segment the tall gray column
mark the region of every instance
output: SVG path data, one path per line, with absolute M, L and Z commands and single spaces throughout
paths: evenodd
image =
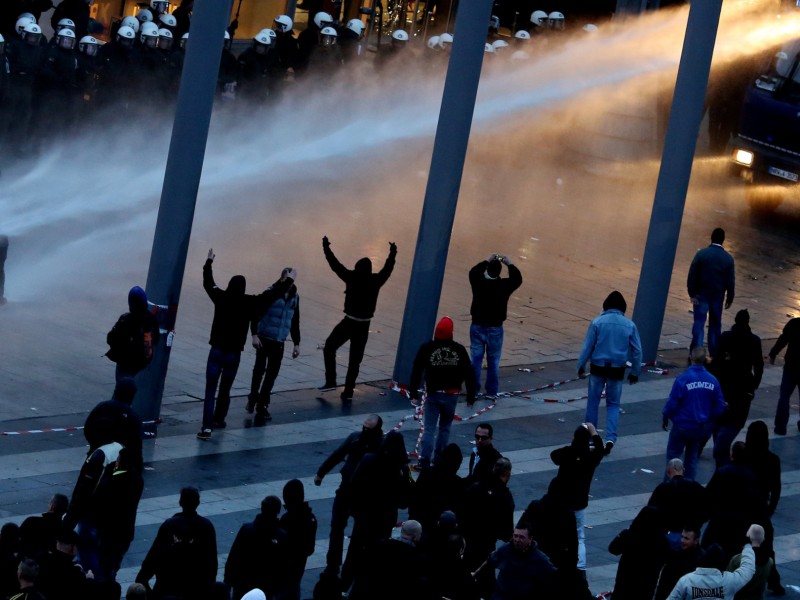
M 193 11 L 191 32 L 179 88 L 176 110 L 150 261 L 146 290 L 150 303 L 163 307 L 159 312 L 159 320 L 162 330 L 173 332 L 179 302 L 194 214 L 217 81 L 225 29 L 230 15 L 230 0 L 197 0 Z M 171 347 L 172 335 L 162 335 L 150 366 L 137 376 L 138 391 L 133 405 L 144 421 L 153 421 L 159 418 L 163 391 Z M 197 262 L 199 270 L 202 261 L 200 256 Z M 155 425 L 145 428 L 154 431 Z
M 393 376 L 396 382 L 408 382 L 416 352 L 423 342 L 432 338 L 440 299 L 445 268 L 471 125 L 492 4 L 492 0 L 472 0 L 460 2 L 446 78 L 418 236 Z
M 641 334 L 644 361 L 655 360 L 658 349 L 678 240 L 697 139 L 702 118 L 704 101 L 721 8 L 722 0 L 701 0 L 691 4 L 666 136 L 664 149 L 642 264 L 633 317 Z

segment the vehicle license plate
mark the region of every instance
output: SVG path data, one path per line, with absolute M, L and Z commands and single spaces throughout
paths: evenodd
M 795 182 L 799 181 L 798 180 L 798 174 L 774 167 L 769 167 L 768 172 L 772 175 Z

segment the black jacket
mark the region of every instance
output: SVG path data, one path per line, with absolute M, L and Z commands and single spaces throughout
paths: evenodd
M 789 370 L 796 373 L 800 373 L 800 318 L 792 318 L 784 327 L 783 331 L 770 351 L 769 356 L 774 360 L 784 347 L 788 346 L 785 356 L 785 369 Z
M 344 314 L 358 320 L 370 320 L 374 315 L 380 289 L 386 282 L 391 274 L 395 264 L 396 250 L 393 246 L 383 268 L 377 273 L 372 273 L 372 264 L 368 258 L 359 259 L 356 264 L 354 270 L 347 269 L 340 263 L 331 250 L 329 245 L 324 245 L 324 254 L 332 270 L 346 285 L 345 293 Z
M 764 366 L 762 346 L 760 338 L 752 332 L 747 325 L 734 324 L 730 330 L 722 333 L 719 340 L 717 353 L 709 367 L 709 371 L 719 380 L 724 397 L 728 405 L 727 411 L 720 417 L 719 424 L 732 424 L 739 428 L 743 427 L 748 417 L 750 405 L 755 391 L 759 386 L 762 378 Z
M 293 284 L 293 280 L 289 278 L 277 283 L 257 296 L 245 294 L 245 279 L 241 276 L 232 277 L 226 290 L 218 288 L 213 277 L 212 261 L 207 259 L 203 269 L 203 286 L 215 307 L 209 343 L 212 347 L 227 352 L 242 352 L 247 341 L 250 320 L 255 316 L 262 314 L 268 306 L 287 291 Z
M 501 326 L 507 315 L 507 305 L 511 294 L 522 285 L 522 277 L 518 268 L 513 265 L 507 265 L 509 277 L 504 278 L 488 279 L 484 276 L 489 261 L 483 261 L 472 268 L 469 273 L 469 278 L 473 295 L 470 311 L 473 324 L 489 327 Z
M 322 464 L 316 472 L 319 477 L 324 477 L 337 465 L 343 461 L 345 462 L 340 472 L 343 484 L 349 484 L 356 467 L 366 453 L 371 452 L 377 452 L 382 440 L 382 430 L 371 430 L 351 433 L 344 441 Z
M 672 532 L 681 532 L 685 526 L 690 525 L 702 526 L 709 518 L 709 504 L 706 490 L 699 482 L 688 480 L 679 474 L 669 480 L 661 483 L 655 488 L 648 502 L 648 506 L 655 506 L 661 510 L 667 531 Z
M 89 445 L 89 455 L 101 445 L 110 441 L 115 441 L 119 443 L 129 451 L 136 466 L 140 471 L 143 463 L 142 450 L 142 421 L 130 404 L 112 398 L 111 400 L 100 402 L 89 414 L 84 425 L 84 435 Z
M 255 588 L 261 589 L 268 597 L 282 590 L 285 582 L 287 550 L 287 534 L 279 525 L 278 519 L 269 519 L 258 513 L 253 522 L 242 525 L 232 545 L 225 567 L 224 581 L 234 588 L 234 597 L 240 598 L 242 594 Z
M 502 455 L 493 445 L 481 448 L 476 452 L 470 452 L 469 469 L 469 474 L 468 479 L 470 483 L 490 478 L 492 475 L 493 466 Z M 476 465 L 476 458 L 478 459 Z
M 592 450 L 577 448 L 573 445 L 567 446 L 554 450 L 551 454 L 551 459 L 559 468 L 557 475 L 550 483 L 547 494 L 554 499 L 561 501 L 569 508 L 576 511 L 586 508 L 592 479 L 596 468 L 604 456 L 602 438 L 596 434 L 592 439 L 594 447 Z
M 317 521 L 307 501 L 296 507 L 287 507 L 286 511 L 280 518 L 279 525 L 287 534 L 287 549 L 289 559 L 305 565 L 306 559 L 314 553 L 317 527 Z
M 435 339 L 423 344 L 420 348 L 414 360 L 410 382 L 411 398 L 418 398 L 423 372 L 425 379 L 425 387 L 428 393 L 446 390 L 461 390 L 462 383 L 466 384 L 467 402 L 474 402 L 476 390 L 474 374 L 469 356 L 464 346 L 452 340 L 444 339 Z

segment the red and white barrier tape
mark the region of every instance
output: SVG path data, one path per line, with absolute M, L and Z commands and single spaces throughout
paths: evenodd
M 84 429 L 84 426 L 71 426 L 73 427 L 50 428 L 15 431 L 0 431 L 0 436 L 13 436 L 34 434 L 45 433 L 66 432 L 79 431 Z M 155 424 L 159 424 L 162 422 L 160 418 L 158 419 L 143 422 L 143 425 Z

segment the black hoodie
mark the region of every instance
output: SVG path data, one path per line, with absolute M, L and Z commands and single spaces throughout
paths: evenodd
M 358 320 L 370 320 L 374 314 L 380 289 L 386 282 L 391 274 L 395 264 L 396 247 L 392 246 L 388 257 L 381 271 L 376 274 L 372 274 L 372 264 L 369 258 L 364 257 L 358 260 L 353 271 L 349 270 L 341 264 L 330 249 L 329 245 L 324 245 L 325 256 L 331 268 L 346 285 L 344 311 L 346 315 Z

